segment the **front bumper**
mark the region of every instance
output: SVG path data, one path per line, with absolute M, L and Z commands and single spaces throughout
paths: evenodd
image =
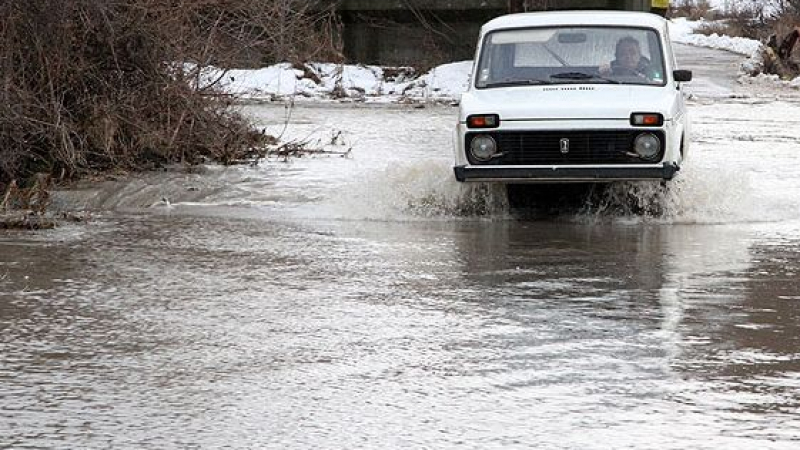
M 454 167 L 455 177 L 459 182 L 491 182 L 514 183 L 538 183 L 601 182 L 651 180 L 671 180 L 680 169 L 676 163 L 664 163 L 659 166 L 654 165 L 648 166 L 577 167 L 571 166 L 524 166 L 520 167 L 504 166 L 472 166 L 462 165 Z

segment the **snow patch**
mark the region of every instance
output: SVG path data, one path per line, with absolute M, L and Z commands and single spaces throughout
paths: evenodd
M 409 90 L 409 94 L 413 97 L 422 97 L 432 99 L 455 99 L 468 89 L 470 75 L 472 67 L 472 61 L 462 61 L 438 66 L 420 78 L 419 82 Z
M 755 85 L 761 85 L 787 87 L 795 89 L 800 89 L 800 76 L 792 80 L 782 80 L 778 74 L 769 74 L 759 73 L 758 75 L 752 76 L 744 76 L 740 77 L 739 81 L 744 84 Z
M 724 50 L 752 57 L 759 55 L 762 48 L 762 44 L 756 40 L 745 38 L 714 34 L 710 35 L 695 34 L 696 30 L 709 24 L 709 22 L 704 20 L 694 21 L 687 20 L 686 18 L 677 18 L 671 20 L 669 26 L 670 39 L 675 42 L 698 46 Z
M 232 70 L 225 72 L 216 68 L 210 68 L 203 73 L 202 80 L 205 85 L 216 83 L 223 91 L 241 98 L 256 100 L 271 100 L 289 97 L 321 100 L 326 99 L 345 99 L 375 102 L 393 102 L 405 99 L 420 101 L 436 100 L 447 101 L 455 100 L 467 89 L 472 65 L 471 60 L 440 65 L 420 77 L 410 68 L 394 68 L 374 66 L 313 63 L 298 67 L 287 63 L 283 63 L 256 70 Z
M 680 36 L 673 38 L 673 41 L 681 43 L 724 50 L 752 57 L 756 57 L 761 52 L 762 44 L 758 41 L 746 38 L 725 36 L 714 34 L 710 35 L 692 34 Z
M 764 46 L 757 40 L 714 34 L 710 35 L 694 34 L 696 30 L 708 24 L 706 20 L 692 21 L 682 18 L 677 18 L 670 21 L 669 30 L 671 41 L 680 43 L 729 51 L 735 53 L 745 55 L 749 58 L 741 64 L 741 70 L 746 73 L 751 74 L 760 72 L 763 62 L 761 54 Z

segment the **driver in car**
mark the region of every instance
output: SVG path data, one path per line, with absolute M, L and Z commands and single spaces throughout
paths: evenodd
M 649 60 L 641 54 L 641 48 L 638 40 L 630 36 L 620 38 L 616 45 L 615 58 L 610 64 L 604 64 L 599 67 L 599 71 L 601 75 L 630 76 L 652 79 Z

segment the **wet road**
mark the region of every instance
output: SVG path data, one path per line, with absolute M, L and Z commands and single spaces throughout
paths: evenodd
M 61 202 L 99 208 L 89 225 L 68 225 L 46 233 L 0 231 L 0 448 L 249 449 L 497 448 L 788 449 L 800 446 L 800 171 L 796 162 L 800 133 L 797 97 L 752 96 L 730 78 L 713 76 L 693 84 L 694 139 L 690 163 L 671 192 L 652 194 L 649 187 L 636 185 L 611 191 L 602 201 L 568 213 L 527 221 L 507 212 L 498 193 L 465 189 L 452 181 L 449 143 L 453 109 L 319 105 L 296 106 L 285 138 L 328 143 L 341 131 L 342 141 L 327 147 L 351 154 L 266 162 L 255 168 L 209 169 L 205 174 L 158 174 L 63 195 Z M 283 129 L 281 106 L 250 106 L 246 112 L 270 131 Z M 624 206 L 631 196 L 659 203 L 661 215 L 631 215 Z M 685 66 L 702 65 L 705 53 L 682 48 Z

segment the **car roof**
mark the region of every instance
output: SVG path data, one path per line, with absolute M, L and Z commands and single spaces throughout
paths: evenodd
M 600 11 L 579 11 L 535 12 L 511 14 L 498 17 L 486 23 L 482 28 L 483 33 L 501 29 L 552 26 L 599 26 L 604 25 L 609 26 L 631 26 L 663 29 L 667 20 L 653 13 L 626 11 L 612 11 L 602 10 Z

